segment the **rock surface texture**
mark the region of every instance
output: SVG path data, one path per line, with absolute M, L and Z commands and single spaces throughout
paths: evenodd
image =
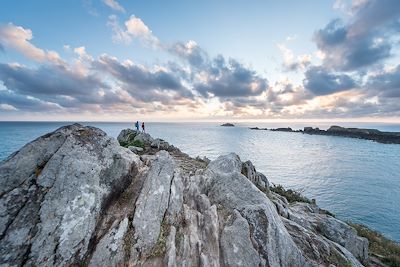
M 250 161 L 242 162 L 236 154 L 221 156 L 213 161 L 191 158 L 166 142 L 129 129 L 122 131 L 117 141 L 98 129 L 76 124 L 64 127 L 31 142 L 0 164 L 0 266 L 361 266 L 368 263 L 368 242 L 357 235 L 353 228 L 320 210 L 315 204 L 301 203 L 289 203 L 285 198 L 269 190 L 269 180 L 256 170 Z M 139 156 L 121 145 L 127 146 L 135 140 L 142 143 L 144 147 Z

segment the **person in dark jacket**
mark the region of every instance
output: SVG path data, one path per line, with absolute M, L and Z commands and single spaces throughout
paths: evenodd
M 142 131 L 145 132 L 145 125 L 143 121 L 142 124 Z

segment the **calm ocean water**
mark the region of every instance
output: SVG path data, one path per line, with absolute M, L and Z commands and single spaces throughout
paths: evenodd
M 328 124 L 262 124 L 258 123 L 240 124 L 235 127 L 220 127 L 215 123 L 148 123 L 146 129 L 154 137 L 161 137 L 192 156 L 206 156 L 212 159 L 229 152 L 235 152 L 241 157 L 242 161 L 251 160 L 259 171 L 263 172 L 273 184 L 281 184 L 288 188 L 300 189 L 308 198 L 315 198 L 320 206 L 336 214 L 339 218 L 365 224 L 383 233 L 388 237 L 400 242 L 400 145 L 380 144 L 371 141 L 337 137 L 304 135 L 299 133 L 292 133 L 248 130 L 248 126 L 269 127 L 289 126 L 297 130 L 305 126 L 318 126 L 323 129 L 329 128 Z M 31 140 L 68 123 L 64 122 L 0 122 L 0 160 L 2 160 Z M 122 129 L 134 126 L 127 123 L 93 123 L 81 123 L 98 127 L 115 138 Z M 343 126 L 365 127 L 391 131 L 400 131 L 400 124 L 377 124 L 339 123 Z

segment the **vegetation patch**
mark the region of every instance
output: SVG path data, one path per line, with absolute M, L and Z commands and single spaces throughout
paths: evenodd
M 42 166 L 37 166 L 35 169 L 35 176 L 38 177 L 39 177 L 44 167 Z
M 312 202 L 307 198 L 303 196 L 300 192 L 290 189 L 286 190 L 283 186 L 279 184 L 277 185 L 273 184 L 270 188 L 271 191 L 276 193 L 284 197 L 288 200 L 289 203 L 297 202 L 301 202 L 310 203 Z
M 396 267 L 400 266 L 400 245 L 389 239 L 384 236 L 378 232 L 370 229 L 365 225 L 348 222 L 349 225 L 356 229 L 358 235 L 367 238 L 369 242 L 369 253 L 377 257 L 384 263 L 391 267 Z
M 140 147 L 144 149 L 144 143 L 143 142 L 139 140 L 136 140 L 132 142 L 131 145 L 132 146 Z
M 139 147 L 144 149 L 145 147 L 144 143 L 142 141 L 138 140 L 133 140 L 135 141 L 127 142 L 120 142 L 120 145 L 127 148 L 130 146 L 132 146 Z
M 163 256 L 165 254 L 166 250 L 166 246 L 167 240 L 170 230 L 170 224 L 169 224 L 163 220 L 160 226 L 160 233 L 156 244 L 152 250 L 150 257 L 150 258 L 154 258 Z
M 320 208 L 320 212 L 321 214 L 325 214 L 333 217 L 335 217 L 337 216 L 333 213 L 327 210 L 323 209 Z
M 332 263 L 337 266 L 350 267 L 352 267 L 352 264 L 344 258 L 343 257 L 340 253 L 335 250 L 332 250 L 330 253 L 328 260 L 331 264 Z
M 86 138 L 92 135 L 94 133 L 89 129 L 83 129 L 79 130 L 79 133 L 81 137 Z

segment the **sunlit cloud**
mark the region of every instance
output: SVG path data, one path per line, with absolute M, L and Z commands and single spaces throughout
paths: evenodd
M 398 46 L 395 39 L 400 11 L 392 0 L 365 0 L 352 2 L 336 1 L 332 8 L 346 15 L 342 18 L 333 20 L 316 28 L 312 37 L 313 49 L 304 50 L 294 46 L 303 36 L 286 33 L 280 43 L 273 42 L 279 51 L 275 67 L 280 74 L 272 77 L 268 71 L 262 72 L 245 59 L 219 54 L 213 54 L 195 39 L 165 41 L 154 33 L 149 25 L 142 18 L 132 15 L 122 20 L 124 14 L 114 15 L 106 14 L 107 26 L 111 29 L 110 44 L 130 51 L 124 59 L 120 53 L 98 51 L 93 45 L 65 40 L 61 44 L 58 52 L 37 46 L 32 29 L 8 23 L 0 26 L 0 52 L 8 55 L 13 50 L 27 61 L 0 63 L 0 116 L 16 116 L 31 113 L 45 116 L 74 117 L 80 115 L 90 117 L 129 119 L 132 114 L 139 114 L 144 118 L 192 120 L 197 119 L 303 119 L 316 118 L 400 116 L 400 68 L 396 61 L 388 62 Z M 134 56 L 143 51 L 157 53 L 155 61 L 139 60 Z M 128 11 L 116 1 L 104 0 L 104 4 L 114 11 L 124 12 Z M 383 6 L 382 2 L 395 7 L 390 10 Z M 362 27 L 363 23 L 367 23 L 370 27 Z

